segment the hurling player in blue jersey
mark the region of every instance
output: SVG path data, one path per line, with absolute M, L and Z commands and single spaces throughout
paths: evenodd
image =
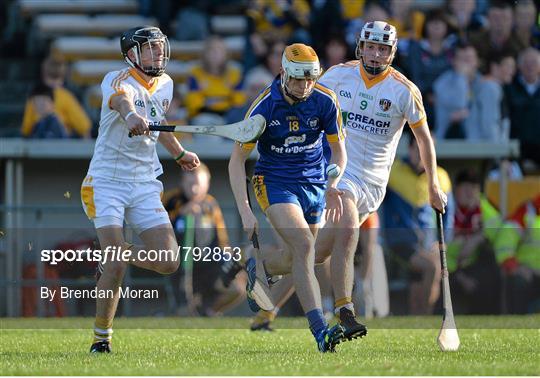
M 337 98 L 333 92 L 317 83 L 321 70 L 319 60 L 313 48 L 299 43 L 285 47 L 280 75 L 261 93 L 248 110 L 246 118 L 260 113 L 266 120 L 267 126 L 257 143 L 236 145 L 231 156 L 229 167 L 231 185 L 242 220 L 243 227 L 250 237 L 257 232 L 257 220 L 248 204 L 245 182 L 245 161 L 256 144 L 260 156 L 255 168 L 253 186 L 259 205 L 288 248 L 265 258 L 265 266 L 277 274 L 277 267 L 281 267 L 284 261 L 288 262 L 298 297 L 309 321 L 309 325 L 321 352 L 333 351 L 343 336 L 343 329 L 339 325 L 329 329 L 322 312 L 320 289 L 314 271 L 315 253 L 314 246 L 319 223 L 326 203 L 326 217 L 336 221 L 341 217 L 343 209 L 341 198 L 342 192 L 336 188 L 341 175 L 326 181 L 324 170 L 326 164 L 323 154 L 323 137 L 328 140 L 332 153 L 332 161 L 344 170 L 346 163 L 346 155 L 340 110 Z M 255 275 L 255 263 L 251 258 L 246 265 L 249 275 Z

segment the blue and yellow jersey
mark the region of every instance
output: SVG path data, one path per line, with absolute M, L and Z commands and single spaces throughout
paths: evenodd
M 278 76 L 258 97 L 247 111 L 246 118 L 260 113 L 266 120 L 266 129 L 257 142 L 257 146 L 260 156 L 255 167 L 255 174 L 263 176 L 266 182 L 325 183 L 324 173 L 325 161 L 323 153 L 323 140 L 325 136 L 330 143 L 344 139 L 339 104 L 333 91 L 317 83 L 312 93 L 305 101 L 291 105 L 287 103 L 281 92 L 280 85 L 280 80 Z M 243 149 L 251 149 L 255 148 L 255 143 L 242 144 Z
M 387 242 L 391 244 L 419 244 L 426 248 L 435 240 L 436 220 L 435 213 L 429 202 L 428 182 L 427 175 L 423 172 L 419 174 L 406 161 L 396 160 L 393 164 L 390 175 L 386 196 L 383 203 L 383 217 L 385 230 L 392 235 Z M 450 240 L 455 211 L 451 183 L 448 173 L 442 167 L 437 167 L 437 172 L 441 189 L 447 194 L 448 204 L 443 219 L 446 239 Z

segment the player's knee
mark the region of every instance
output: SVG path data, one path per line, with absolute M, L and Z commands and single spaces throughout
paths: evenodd
M 161 262 L 157 268 L 156 271 L 160 273 L 160 274 L 167 275 L 175 273 L 178 269 L 180 265 L 180 261 L 168 261 L 166 262 Z
M 283 265 L 284 265 L 288 267 L 292 266 L 293 260 L 293 255 L 290 253 L 286 253 L 284 254 L 283 255 L 283 259 L 282 257 Z
M 329 256 L 330 255 L 320 254 L 316 254 L 315 259 L 315 264 L 318 265 L 323 264 L 328 260 Z
M 162 274 L 164 275 L 168 275 L 173 274 L 178 270 L 179 266 L 179 264 L 172 264 L 167 266 Z
M 347 242 L 356 238 L 357 238 L 358 232 L 358 227 L 351 223 L 347 223 L 347 224 L 340 228 L 339 232 L 341 236 L 341 239 L 346 241 Z
M 234 284 L 230 286 L 230 290 L 232 295 L 237 298 L 243 295 L 244 295 L 245 291 L 244 287 L 238 282 L 234 281 Z
M 295 256 L 303 256 L 303 257 L 307 256 L 312 253 L 314 253 L 314 239 L 312 238 L 298 238 L 300 239 L 294 241 L 293 246 Z
M 123 262 L 119 261 L 109 261 L 109 262 L 105 264 L 105 271 L 108 276 L 120 282 L 123 278 L 127 267 L 127 264 Z

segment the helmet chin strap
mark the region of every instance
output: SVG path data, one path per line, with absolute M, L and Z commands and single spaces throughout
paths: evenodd
M 368 66 L 365 62 L 363 56 L 361 58 L 362 64 L 364 68 L 366 71 L 367 72 L 372 75 L 377 75 L 383 72 L 387 69 L 389 65 L 382 65 L 378 67 Z
M 288 89 L 286 85 L 283 86 L 283 87 L 285 94 L 295 102 L 301 102 L 305 101 L 308 97 L 308 96 L 303 97 L 305 98 L 300 98 L 292 94 Z
M 162 75 L 164 71 L 163 69 L 156 69 L 153 65 L 149 67 L 146 67 L 142 66 L 142 62 L 141 55 L 137 46 L 135 46 L 131 49 L 133 49 L 133 53 L 135 54 L 136 60 L 135 62 L 128 58 L 132 64 L 132 66 L 140 71 L 146 75 L 152 77 L 157 77 Z
M 143 69 L 143 72 L 147 75 L 153 77 L 157 77 L 162 75 L 163 74 L 163 70 L 161 69 L 156 69 L 152 66 L 150 67 L 145 68 L 147 69 Z
M 143 67 L 140 65 L 136 63 L 132 62 L 134 67 L 146 75 L 152 77 L 156 77 L 161 76 L 162 73 L 161 70 L 159 70 L 155 71 L 153 67 Z
M 290 90 L 288 88 L 284 78 L 283 79 L 283 75 L 281 78 L 281 86 L 286 96 L 290 98 L 296 103 L 305 101 L 309 96 L 310 95 L 303 97 L 305 98 L 300 98 L 292 94 Z

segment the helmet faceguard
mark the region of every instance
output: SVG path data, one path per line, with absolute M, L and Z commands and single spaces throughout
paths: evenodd
M 366 72 L 373 75 L 377 75 L 386 70 L 393 60 L 397 49 L 397 33 L 395 27 L 383 21 L 376 21 L 372 22 L 369 22 L 365 24 L 357 40 L 356 53 L 356 57 L 361 61 Z M 391 52 L 387 60 L 387 63 L 376 67 L 368 65 L 364 59 L 364 54 L 365 42 L 369 42 L 384 45 L 391 46 Z
M 141 71 L 147 75 L 152 77 L 156 77 L 162 75 L 170 58 L 170 45 L 167 36 L 161 32 L 159 28 L 151 26 L 143 26 L 131 29 L 124 33 L 121 38 L 121 50 L 125 60 L 129 65 Z M 144 66 L 142 62 L 142 46 L 147 43 L 149 44 L 152 62 L 150 66 Z M 154 51 L 152 48 L 153 43 L 163 43 L 163 57 L 161 63 L 157 63 L 154 55 Z M 127 55 L 130 50 L 133 52 L 135 59 L 133 60 Z
M 282 57 L 282 62 L 281 87 L 286 95 L 296 102 L 304 101 L 311 95 L 312 90 L 301 98 L 294 95 L 288 87 L 289 78 L 293 78 L 303 80 L 312 80 L 317 81 L 321 73 L 321 69 L 318 57 L 316 53 L 312 47 L 298 43 L 285 47 Z

